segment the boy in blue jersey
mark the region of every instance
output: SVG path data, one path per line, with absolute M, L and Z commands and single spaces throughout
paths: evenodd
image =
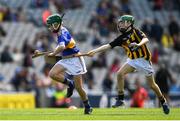
M 60 82 L 68 86 L 67 93 L 67 97 L 70 97 L 73 93 L 75 87 L 80 96 L 83 101 L 84 107 L 85 107 L 84 114 L 91 114 L 92 112 L 92 107 L 90 106 L 88 98 L 86 93 L 84 89 L 83 90 L 83 85 L 82 74 L 84 74 L 87 72 L 85 63 L 83 57 L 72 57 L 74 58 L 65 59 L 58 61 L 53 67 L 50 71 L 49 76 L 54 80 L 58 82 Z M 50 16 L 46 19 L 47 25 L 50 31 L 57 34 L 57 46 L 53 52 L 48 55 L 49 56 L 55 56 L 60 54 L 63 56 L 70 56 L 75 55 L 80 53 L 80 51 L 76 46 L 75 40 L 73 38 L 69 32 L 66 28 L 62 26 L 62 16 L 61 16 L 57 14 L 54 14 Z M 67 73 L 74 76 L 73 80 L 71 80 L 65 77 L 63 73 Z

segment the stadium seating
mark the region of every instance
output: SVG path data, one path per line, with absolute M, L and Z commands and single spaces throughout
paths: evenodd
M 1 24 L 6 32 L 7 32 L 7 36 L 3 37 L 0 37 L 1 42 L 2 41 L 1 45 L 0 52 L 2 52 L 4 47 L 8 44 L 12 49 L 15 48 L 21 50 L 26 39 L 28 39 L 28 43 L 32 45 L 36 37 L 36 34 L 42 31 L 47 31 L 42 21 L 42 17 L 41 15 L 45 8 L 31 8 L 31 0 L 1 0 L 0 2 L 2 5 L 5 4 L 12 9 L 16 9 L 20 7 L 23 7 L 25 13 L 28 20 L 24 22 L 19 21 L 13 22 L 6 21 Z M 77 40 L 77 46 L 81 48 L 82 53 L 92 49 L 97 47 L 92 46 L 92 42 L 95 36 L 92 31 L 88 26 L 92 16 L 92 13 L 95 12 L 98 5 L 101 0 L 81 0 L 83 7 L 72 10 L 70 9 L 65 10 L 64 25 L 71 30 L 73 35 L 79 35 L 79 33 L 86 35 L 86 40 Z M 169 21 L 170 12 L 164 10 L 158 11 L 152 11 L 152 4 L 147 0 L 129 0 L 129 5 L 131 12 L 135 17 L 139 21 L 136 23 L 139 28 L 142 24 L 145 18 L 149 18 L 153 19 L 156 18 L 159 20 L 161 25 L 166 26 Z M 93 68 L 92 70 L 94 77 L 94 82 L 95 82 L 93 90 L 89 91 L 95 92 L 97 91 L 102 92 L 102 82 L 106 75 L 109 70 L 108 69 L 112 64 L 114 59 L 118 57 L 121 61 L 121 64 L 126 61 L 126 56 L 123 54 L 117 54 L 121 49 L 114 50 L 116 51 L 107 52 L 106 56 L 107 64 L 107 68 Z M 14 76 L 15 71 L 19 64 L 12 62 L 14 63 L 10 63 L 4 64 L 0 63 L 0 69 L 1 67 L 0 73 L 5 77 L 3 81 L 4 86 L 0 86 L 6 90 L 13 90 L 9 83 L 10 79 Z M 180 76 L 178 71 L 173 69 L 174 66 L 179 63 L 180 57 L 178 52 L 174 50 L 171 50 L 170 53 L 164 56 L 159 56 L 160 60 L 163 60 L 167 58 L 170 69 L 173 73 L 174 78 L 178 79 L 177 83 L 180 85 L 180 79 L 179 81 Z M 42 69 L 45 64 L 43 58 L 38 58 L 33 60 L 34 66 L 29 68 L 30 72 L 35 72 L 41 76 L 42 74 Z M 142 83 L 145 84 L 145 80 L 144 76 L 134 73 L 126 77 L 130 80 L 130 84 L 133 84 L 137 76 L 142 79 Z M 102 43 L 104 44 L 114 39 L 114 36 L 108 38 L 104 37 L 100 38 Z M 176 20 L 179 20 L 179 14 L 176 10 L 170 13 L 175 16 Z M 116 78 L 113 74 L 113 91 L 115 91 L 117 83 L 116 82 Z M 92 58 L 85 58 L 87 66 L 90 66 L 92 62 Z M 154 46 L 150 44 L 151 51 L 153 50 Z M 156 64 L 154 66 L 155 71 L 158 69 Z M 113 33 L 115 36 L 117 34 Z

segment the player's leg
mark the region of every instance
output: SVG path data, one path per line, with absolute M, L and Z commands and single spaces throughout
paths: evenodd
M 63 66 L 56 64 L 58 65 L 52 66 L 54 67 L 50 70 L 49 75 L 52 79 L 58 82 L 59 82 L 63 83 L 64 79 L 65 68 Z
M 168 104 L 169 104 L 170 100 L 170 98 L 168 92 L 164 93 L 162 93 L 164 96 Z
M 49 75 L 52 79 L 58 82 L 60 82 L 68 86 L 67 93 L 67 97 L 70 97 L 73 93 L 74 86 L 74 82 L 71 80 L 65 77 L 64 74 L 66 70 L 62 65 L 58 64 L 55 64 L 57 65 L 53 65 L 55 66 L 50 70 Z
M 92 107 L 91 107 L 89 102 L 88 97 L 84 89 L 83 88 L 83 82 L 82 75 L 75 75 L 74 77 L 75 87 L 81 98 L 83 102 L 85 108 L 84 113 L 85 114 L 91 114 L 92 112 Z
M 135 71 L 135 68 L 131 66 L 127 63 L 126 63 L 118 70 L 117 75 L 118 90 L 118 95 L 116 101 L 116 103 L 111 107 L 118 107 L 122 105 L 124 105 L 124 80 L 125 76 L 127 73 L 131 73 L 131 72 Z
M 148 75 L 150 76 L 146 76 L 146 78 L 148 82 L 148 84 L 158 97 L 163 108 L 163 110 L 165 114 L 169 114 L 170 110 L 168 106 L 167 102 L 165 98 L 162 94 L 160 89 L 156 83 L 155 82 L 153 75 Z

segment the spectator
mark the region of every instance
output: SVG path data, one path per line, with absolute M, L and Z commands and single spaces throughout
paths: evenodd
M 163 7 L 163 0 L 154 0 L 154 10 L 161 10 Z
M 154 19 L 154 23 L 152 25 L 152 29 L 151 30 L 152 36 L 155 40 L 157 42 L 160 44 L 161 44 L 161 40 L 163 32 L 163 28 L 162 27 L 159 23 L 158 19 Z
M 151 32 L 152 26 L 152 22 L 150 18 L 146 18 L 143 23 L 141 27 L 143 32 L 148 36 L 151 37 L 152 36 L 152 32 L 151 34 L 152 30 Z
M 6 32 L 2 26 L 0 24 L 0 38 L 1 36 L 4 37 L 6 36 Z
M 4 77 L 0 72 L 0 91 L 4 90 Z
M 32 0 L 31 3 L 30 7 L 35 8 L 48 8 L 48 0 Z
M 115 9 L 114 12 L 112 9 L 112 11 L 109 15 L 107 19 L 108 25 L 107 26 L 109 30 L 113 32 L 117 32 L 117 29 L 116 20 L 119 15 L 119 11 Z
M 144 106 L 145 101 L 148 99 L 148 93 L 146 89 L 142 87 L 140 82 L 139 79 L 136 79 L 135 84 L 136 88 L 134 93 L 133 94 L 131 103 L 131 107 L 136 107 L 143 108 Z
M 34 71 L 31 75 L 31 78 L 30 85 L 32 89 L 35 93 L 35 103 L 36 107 L 40 107 L 41 106 L 40 95 L 41 97 L 40 89 L 41 85 L 41 81 L 37 75 L 39 75 L 35 72 Z
M 106 0 L 102 1 L 101 1 L 96 11 L 97 12 L 99 16 L 108 16 L 109 11 L 107 10 L 109 10 L 108 7 L 109 4 L 108 1 L 104 1 Z
M 53 107 L 65 107 L 63 108 L 68 107 L 69 107 L 70 104 L 68 104 L 72 101 L 71 100 L 70 98 L 66 98 L 66 95 L 65 86 L 60 83 L 56 83 L 56 91 L 54 92 L 53 99 Z
M 100 37 L 98 33 L 95 33 L 95 37 L 94 37 L 92 42 L 92 46 L 96 46 L 101 45 L 101 42 Z
M 90 28 L 97 28 L 98 24 L 98 20 L 99 22 L 98 17 L 97 13 L 93 12 L 88 26 Z
M 110 93 L 112 90 L 113 80 L 111 78 L 110 74 L 106 74 L 106 76 L 104 80 L 103 81 L 103 91 L 106 92 Z
M 169 103 L 169 89 L 170 85 L 168 84 L 172 84 L 175 83 L 175 82 L 172 77 L 168 69 L 167 70 L 167 66 L 163 63 L 162 64 L 161 62 L 160 67 L 156 73 L 155 78 L 156 82 L 160 89 L 163 94 Z
M 94 85 L 94 76 L 92 72 L 92 67 L 90 67 L 92 66 L 88 67 L 87 71 L 88 70 L 86 74 L 85 75 L 84 81 L 85 79 L 88 86 L 88 89 L 92 90 Z
M 120 60 L 117 58 L 115 58 L 110 68 L 110 73 L 115 73 L 119 70 L 120 64 Z
M 131 84 L 130 86 L 130 81 L 127 77 L 126 75 L 124 83 L 124 89 L 128 91 L 129 96 L 132 97 L 132 96 L 134 92 L 134 88 L 132 88 Z
M 20 65 L 22 62 L 24 55 L 16 48 L 13 49 L 12 57 L 14 61 L 15 62 Z
M 4 80 L 4 76 L 0 73 L 0 82 Z
M 69 7 L 73 9 L 82 7 L 81 0 L 69 0 L 70 5 L 72 5 Z
M 172 36 L 170 36 L 168 32 L 165 30 L 162 36 L 161 42 L 164 48 L 172 48 L 174 44 L 174 42 Z
M 179 4 L 180 6 L 180 1 L 178 0 L 168 1 L 170 0 L 164 0 L 164 6 L 163 7 L 168 11 L 180 11 L 180 7 Z
M 152 54 L 152 63 L 157 64 L 158 64 L 159 56 L 159 51 L 158 46 L 159 45 L 155 44 Z
M 4 8 L 4 14 L 3 21 L 11 21 L 11 12 L 10 8 L 6 7 L 8 8 Z
M 169 32 L 172 37 L 174 37 L 175 34 L 177 36 L 178 35 L 180 31 L 179 26 L 174 16 L 171 15 L 169 18 L 170 18 L 170 22 L 168 26 Z
M 49 65 L 45 65 L 43 69 L 43 77 L 41 81 L 41 85 L 42 87 L 46 87 L 51 86 L 52 82 L 51 78 L 49 76 L 49 72 L 51 68 Z
M 11 9 L 11 13 L 10 16 L 11 14 L 10 18 L 11 16 L 11 21 L 15 22 L 19 21 L 19 13 L 17 9 Z
M 48 50 L 49 44 L 50 44 L 48 40 L 48 37 L 46 36 L 44 32 L 39 32 L 41 33 L 37 33 L 36 37 L 34 42 L 35 48 L 41 51 L 44 51 Z
M 20 22 L 27 23 L 28 21 L 28 19 L 26 15 L 26 11 L 24 7 L 23 9 L 22 5 L 21 7 L 18 7 L 17 10 L 18 12 L 19 10 L 18 15 L 18 21 Z
M 1 54 L 1 61 L 2 63 L 13 62 L 13 60 L 12 56 L 10 52 L 10 47 L 9 46 L 5 46 L 3 52 Z
M 11 82 L 16 92 L 17 91 L 30 91 L 31 90 L 28 79 L 27 76 L 28 78 L 28 73 L 29 73 L 27 69 L 21 67 L 17 67 L 19 68 L 16 68 L 14 77 L 11 79 Z
M 31 54 L 32 51 L 31 48 L 27 48 L 24 59 L 23 60 L 23 65 L 22 63 L 23 67 L 33 67 L 33 64 Z
M 100 26 L 99 28 L 99 32 L 101 36 L 106 37 L 108 37 L 110 33 L 110 32 L 107 27 L 106 28 L 107 23 L 103 23 L 106 24 L 104 26 Z
M 28 47 L 29 49 L 30 47 L 30 45 L 28 43 L 28 39 L 25 39 L 23 45 L 21 52 L 24 54 L 26 53 Z
M 97 67 L 102 68 L 103 67 L 107 67 L 106 53 L 105 55 L 105 53 L 101 53 L 98 58 L 94 59 L 92 62 L 92 67 Z
M 180 34 L 178 35 L 174 35 L 174 49 L 179 52 L 180 52 Z
M 43 24 L 46 25 L 46 20 L 48 17 L 49 16 L 52 14 L 50 10 L 46 9 L 48 10 L 44 10 L 42 14 L 42 16 Z
M 126 14 L 130 14 L 131 12 L 130 11 L 129 4 L 129 0 L 121 0 L 122 6 L 122 12 L 123 10 Z
M 40 84 L 39 82 L 40 85 L 39 86 L 40 96 L 39 94 L 40 98 L 39 97 L 41 104 L 40 102 L 41 106 L 42 107 L 48 107 L 52 106 L 52 99 L 54 91 L 55 91 L 52 87 L 52 80 L 49 76 L 49 72 L 51 68 L 50 67 L 49 65 L 45 65 L 43 69 L 43 78 L 42 76 L 39 80 Z M 43 100 L 46 100 L 46 102 L 43 102 Z

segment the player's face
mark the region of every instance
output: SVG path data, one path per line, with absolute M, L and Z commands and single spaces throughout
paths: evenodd
M 47 25 L 48 28 L 52 33 L 53 31 L 54 30 L 52 25 Z
M 125 23 L 124 21 L 121 21 L 118 23 L 118 27 L 121 28 L 126 28 Z
M 49 30 L 52 32 L 57 33 L 59 31 L 60 25 L 59 23 L 54 23 L 50 25 L 47 25 Z
M 117 27 L 118 25 L 118 30 L 121 32 L 125 32 L 127 29 L 131 24 L 130 22 L 124 21 L 119 21 Z

